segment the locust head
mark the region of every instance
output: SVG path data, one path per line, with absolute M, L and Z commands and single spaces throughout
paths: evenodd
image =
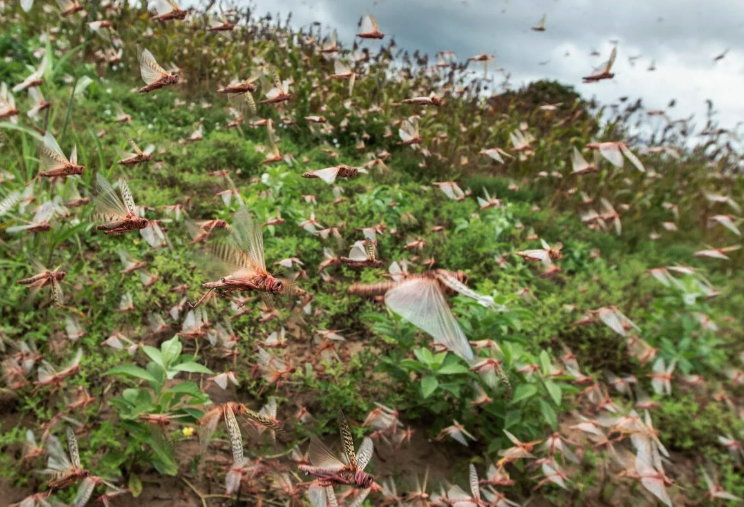
M 131 222 L 137 230 L 138 229 L 143 229 L 149 226 L 149 220 L 144 218 L 136 217 L 136 216 L 131 218 Z
M 266 289 L 270 292 L 274 294 L 281 294 L 285 288 L 284 282 L 278 279 L 269 276 L 266 280 Z
M 355 482 L 357 486 L 366 489 L 370 488 L 374 482 L 374 476 L 366 473 L 360 470 L 355 473 Z
M 84 173 L 85 167 L 81 165 L 74 164 L 70 164 L 67 171 L 67 175 L 79 175 Z

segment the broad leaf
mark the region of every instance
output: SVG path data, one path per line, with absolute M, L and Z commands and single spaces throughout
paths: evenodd
M 538 390 L 534 385 L 530 384 L 521 384 L 516 388 L 514 396 L 510 404 L 514 404 L 526 399 L 530 398 L 536 394 Z
M 541 399 L 540 401 L 539 399 L 541 411 L 544 419 L 553 429 L 557 429 L 557 416 L 553 408 L 550 404 L 545 401 Z
M 423 398 L 428 398 L 437 388 L 439 384 L 438 380 L 432 376 L 427 376 L 422 379 L 421 384 L 421 391 Z
M 137 366 L 133 365 L 123 365 L 121 366 L 115 367 L 107 371 L 104 375 L 124 375 L 139 378 L 150 381 L 156 383 L 156 378 L 152 374 L 145 370 Z
M 550 395 L 556 406 L 560 406 L 562 397 L 562 391 L 560 386 L 551 381 L 546 381 L 545 385 L 547 390 Z
M 213 374 L 213 372 L 208 368 L 198 363 L 194 362 L 185 362 L 180 364 L 179 364 L 172 367 L 173 370 L 187 372 L 196 373 Z

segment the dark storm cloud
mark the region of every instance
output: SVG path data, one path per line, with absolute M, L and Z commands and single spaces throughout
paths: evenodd
M 644 98 L 649 107 L 661 108 L 672 98 L 679 100 L 675 116 L 682 117 L 701 112 L 705 98 L 712 98 L 721 112 L 723 123 L 732 124 L 744 116 L 744 101 L 739 97 L 744 85 L 744 50 L 740 41 L 744 39 L 744 3 L 725 0 L 700 1 L 650 0 L 470 0 L 466 2 L 447 0 L 321 0 L 312 2 L 297 0 L 254 0 L 258 12 L 292 13 L 295 27 L 315 20 L 338 30 L 340 41 L 352 42 L 360 16 L 372 11 L 379 20 L 382 31 L 395 39 L 399 46 L 413 52 L 417 49 L 432 55 L 442 49 L 454 50 L 461 60 L 478 53 L 496 54 L 496 66 L 512 74 L 511 83 L 518 86 L 540 78 L 555 79 L 575 86 L 582 94 L 610 102 L 622 95 Z M 612 40 L 620 41 L 614 81 L 584 86 L 580 79 L 608 57 Z M 538 33 L 530 30 L 543 14 L 547 15 L 547 32 Z M 727 48 L 731 48 L 725 59 L 714 64 L 712 58 Z M 634 67 L 629 64 L 628 56 L 641 56 Z M 655 61 L 656 72 L 647 72 L 650 62 Z M 601 57 L 590 57 L 592 48 L 600 51 Z

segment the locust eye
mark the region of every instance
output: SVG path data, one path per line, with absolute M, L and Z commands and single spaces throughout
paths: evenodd
M 226 282 L 226 279 L 225 278 L 221 278 L 221 282 L 224 283 Z

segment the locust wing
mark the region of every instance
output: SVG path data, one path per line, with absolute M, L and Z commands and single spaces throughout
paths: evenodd
M 442 344 L 455 353 L 467 360 L 472 360 L 474 356 L 471 348 L 463 332 L 457 323 L 436 281 L 432 279 L 422 278 L 416 278 L 404 282 L 386 293 L 385 302 L 390 309 L 434 337 L 435 341 Z

